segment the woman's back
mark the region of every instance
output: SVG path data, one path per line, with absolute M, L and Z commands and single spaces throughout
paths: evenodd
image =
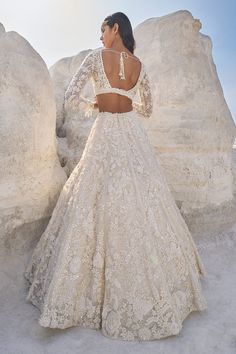
M 121 52 L 110 49 L 98 48 L 89 53 L 84 59 L 82 63 L 74 75 L 65 93 L 64 108 L 71 104 L 78 107 L 81 101 L 91 102 L 81 95 L 83 88 L 88 80 L 91 78 L 93 82 L 94 93 L 96 97 L 98 108 L 100 112 L 122 113 L 134 110 L 146 118 L 150 117 L 152 113 L 152 98 L 150 84 L 147 72 L 144 63 L 133 55 L 129 55 L 124 58 L 127 52 Z M 134 100 L 136 93 L 139 93 L 140 103 Z
M 121 52 L 111 49 L 101 49 L 101 65 L 104 71 L 104 75 L 107 79 L 109 83 L 112 88 L 119 88 L 128 91 L 134 88 L 137 83 L 141 73 L 142 66 L 141 62 L 138 58 L 131 54 L 127 53 L 127 51 L 123 52 L 123 60 L 125 79 L 121 80 L 119 76 L 119 73 L 121 69 Z M 99 111 L 118 112 L 126 112 L 132 110 L 132 100 L 126 96 L 115 92 L 111 92 L 107 93 L 97 94 L 97 100 Z

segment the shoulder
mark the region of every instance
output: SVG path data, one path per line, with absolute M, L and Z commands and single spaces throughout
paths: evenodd
M 96 63 L 98 59 L 99 53 L 100 55 L 101 48 L 95 48 L 97 49 L 93 49 L 86 55 L 84 60 L 87 60 L 91 62 Z
M 121 52 L 113 49 L 111 48 L 98 47 L 100 48 L 96 49 L 100 51 L 100 52 L 104 52 L 116 55 L 120 55 Z M 129 58 L 131 58 L 141 62 L 140 58 L 139 58 L 130 52 L 128 53 L 127 53 Z
M 93 54 L 94 50 L 89 50 L 89 51 L 88 53 L 86 49 L 86 53 L 84 59 L 84 60 L 88 60 L 93 58 Z
M 142 63 L 141 59 L 135 55 L 134 54 L 130 54 L 130 55 L 132 58 L 137 60 L 141 62 Z
M 86 53 L 84 58 L 84 62 L 85 60 L 88 61 L 86 60 L 91 61 L 92 61 L 97 58 L 98 53 L 100 52 L 101 48 L 97 48 L 95 49 L 90 49 L 85 51 Z
M 97 48 L 96 48 L 92 50 L 91 51 L 89 54 L 94 57 L 95 57 L 100 53 L 103 48 L 101 47 Z
M 82 64 L 80 65 L 89 66 L 93 68 L 94 66 L 95 61 L 96 63 L 96 56 L 97 50 L 95 49 L 91 49 L 93 50 L 87 50 L 85 51 L 86 53 L 83 60 L 82 59 Z

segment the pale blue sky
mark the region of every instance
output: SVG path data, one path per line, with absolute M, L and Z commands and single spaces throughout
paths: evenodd
M 124 12 L 129 18 L 133 28 L 147 18 L 158 17 L 180 10 L 187 10 L 191 12 L 194 18 L 200 19 L 202 26 L 201 32 L 211 37 L 213 44 L 213 57 L 224 93 L 225 98 L 235 121 L 236 121 L 236 22 L 236 1 L 230 0 L 166 0 L 162 1 L 156 0 L 96 0 L 20 0 L 0 0 L 0 20 L 8 31 L 13 30 L 25 37 L 43 58 L 49 67 L 62 57 L 74 55 L 84 49 L 95 48 L 101 45 L 100 38 L 100 26 L 103 19 L 108 15 L 118 11 Z

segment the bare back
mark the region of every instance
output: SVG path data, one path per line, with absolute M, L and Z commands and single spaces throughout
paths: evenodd
M 103 67 L 105 75 L 110 84 L 111 87 L 115 87 L 123 89 L 127 91 L 133 88 L 136 84 L 139 78 L 141 69 L 141 63 L 139 59 L 133 55 L 129 53 L 128 57 L 124 59 L 125 80 L 120 80 L 119 76 L 120 64 L 120 52 L 114 50 L 108 49 L 103 49 L 101 53 Z M 114 113 L 117 112 L 126 112 L 132 110 L 132 100 L 125 96 L 117 93 L 111 92 L 113 93 L 104 93 L 96 95 L 99 111 L 106 111 Z

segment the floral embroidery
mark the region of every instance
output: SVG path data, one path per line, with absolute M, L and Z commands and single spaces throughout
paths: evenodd
M 106 318 L 106 323 L 105 328 L 106 332 L 110 334 L 111 335 L 117 335 L 118 333 L 119 327 L 121 323 L 120 322 L 120 317 L 118 313 L 112 310 L 112 311 L 109 312 Z
M 147 340 L 156 339 L 179 333 L 184 319 L 192 311 L 201 311 L 208 307 L 201 288 L 200 276 L 207 274 L 189 230 L 172 196 L 159 160 L 136 110 L 124 113 L 99 112 L 93 124 L 81 158 L 63 187 L 48 224 L 33 252 L 24 274 L 29 283 L 27 299 L 40 309 L 39 325 L 58 329 L 77 326 L 102 330 L 105 336 L 126 340 Z M 97 50 L 87 56 L 70 83 L 65 95 L 65 107 L 81 105 L 84 97 L 80 93 L 87 79 L 93 77 L 97 83 L 104 84 Z M 143 106 L 139 109 L 146 118 L 151 114 L 152 107 L 147 76 L 145 70 L 139 86 Z

